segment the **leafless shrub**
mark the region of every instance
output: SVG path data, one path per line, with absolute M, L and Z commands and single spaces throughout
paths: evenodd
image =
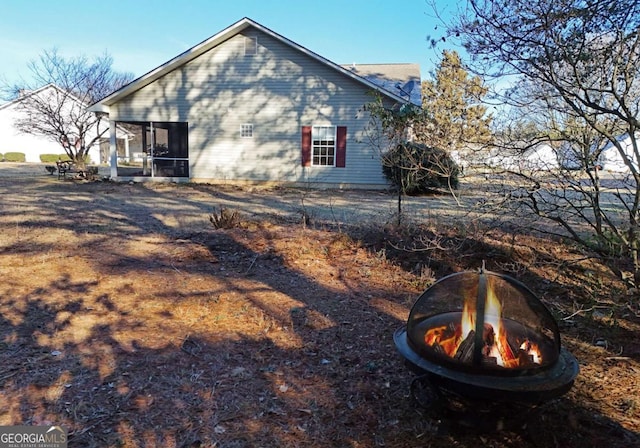
M 240 215 L 237 210 L 230 210 L 226 208 L 221 206 L 218 213 L 215 212 L 208 217 L 210 221 L 216 229 L 229 229 L 238 227 L 241 223 Z

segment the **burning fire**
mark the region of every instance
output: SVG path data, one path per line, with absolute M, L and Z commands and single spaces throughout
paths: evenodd
M 484 325 L 482 338 L 483 346 L 481 351 L 483 363 L 493 364 L 506 368 L 524 367 L 535 364 L 540 364 L 542 360 L 541 352 L 538 345 L 526 338 L 522 339 L 517 335 L 509 335 L 503 323 L 502 314 L 502 304 L 490 287 L 487 290 L 484 317 Z M 425 335 L 425 343 L 440 353 L 461 361 L 471 363 L 474 357 L 476 325 L 475 297 L 473 298 L 466 298 L 460 322 L 428 329 Z

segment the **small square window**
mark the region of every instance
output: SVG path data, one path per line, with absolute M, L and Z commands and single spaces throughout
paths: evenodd
M 240 134 L 242 138 L 253 138 L 253 124 L 241 124 Z

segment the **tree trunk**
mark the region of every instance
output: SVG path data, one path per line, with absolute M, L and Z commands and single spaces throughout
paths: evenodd
M 634 285 L 637 289 L 640 285 L 640 261 L 639 257 L 640 249 L 640 243 L 639 239 L 640 237 L 637 232 L 637 228 L 633 222 L 629 230 L 629 237 L 630 255 L 633 266 L 634 281 Z
M 86 169 L 86 150 L 83 146 L 75 153 L 75 157 L 74 160 L 76 164 L 76 165 L 79 169 L 84 170 Z
M 594 169 L 594 174 L 592 178 L 592 183 L 594 190 L 592 201 L 593 202 L 595 219 L 595 227 L 597 235 L 600 236 L 603 234 L 602 218 L 603 212 L 600 203 L 601 194 L 600 193 L 600 180 L 597 165 Z
M 398 190 L 397 211 L 397 226 L 399 227 L 402 223 L 402 197 L 404 193 L 405 189 L 405 186 L 404 177 L 401 177 L 400 182 L 400 184 Z

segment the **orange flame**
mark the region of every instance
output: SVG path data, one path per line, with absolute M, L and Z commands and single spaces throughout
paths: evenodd
M 507 339 L 507 334 L 502 323 L 502 305 L 491 288 L 488 288 L 486 300 L 484 322 L 492 327 L 495 335 L 495 340 L 491 347 L 489 357 L 495 357 L 498 365 L 505 367 L 505 363 L 517 358 L 513 354 Z
M 495 294 L 489 283 L 488 285 L 485 305 L 483 338 L 484 344 L 482 351 L 484 357 L 494 360 L 497 365 L 506 368 L 515 368 L 533 363 L 538 364 L 542 362 L 541 352 L 537 344 L 533 343 L 527 339 L 521 342 L 512 335 L 511 339 L 519 344 L 517 349 L 510 344 L 506 328 L 503 322 L 502 313 L 502 304 Z M 428 329 L 425 334 L 425 343 L 450 357 L 455 357 L 461 345 L 476 327 L 476 313 L 474 297 L 466 297 L 460 322 L 453 325 L 445 325 Z
M 475 330 L 476 322 L 476 313 L 474 308 L 473 310 L 470 303 L 471 301 L 467 299 L 464 304 L 462 316 L 461 321 L 461 333 L 466 336 L 473 330 Z

